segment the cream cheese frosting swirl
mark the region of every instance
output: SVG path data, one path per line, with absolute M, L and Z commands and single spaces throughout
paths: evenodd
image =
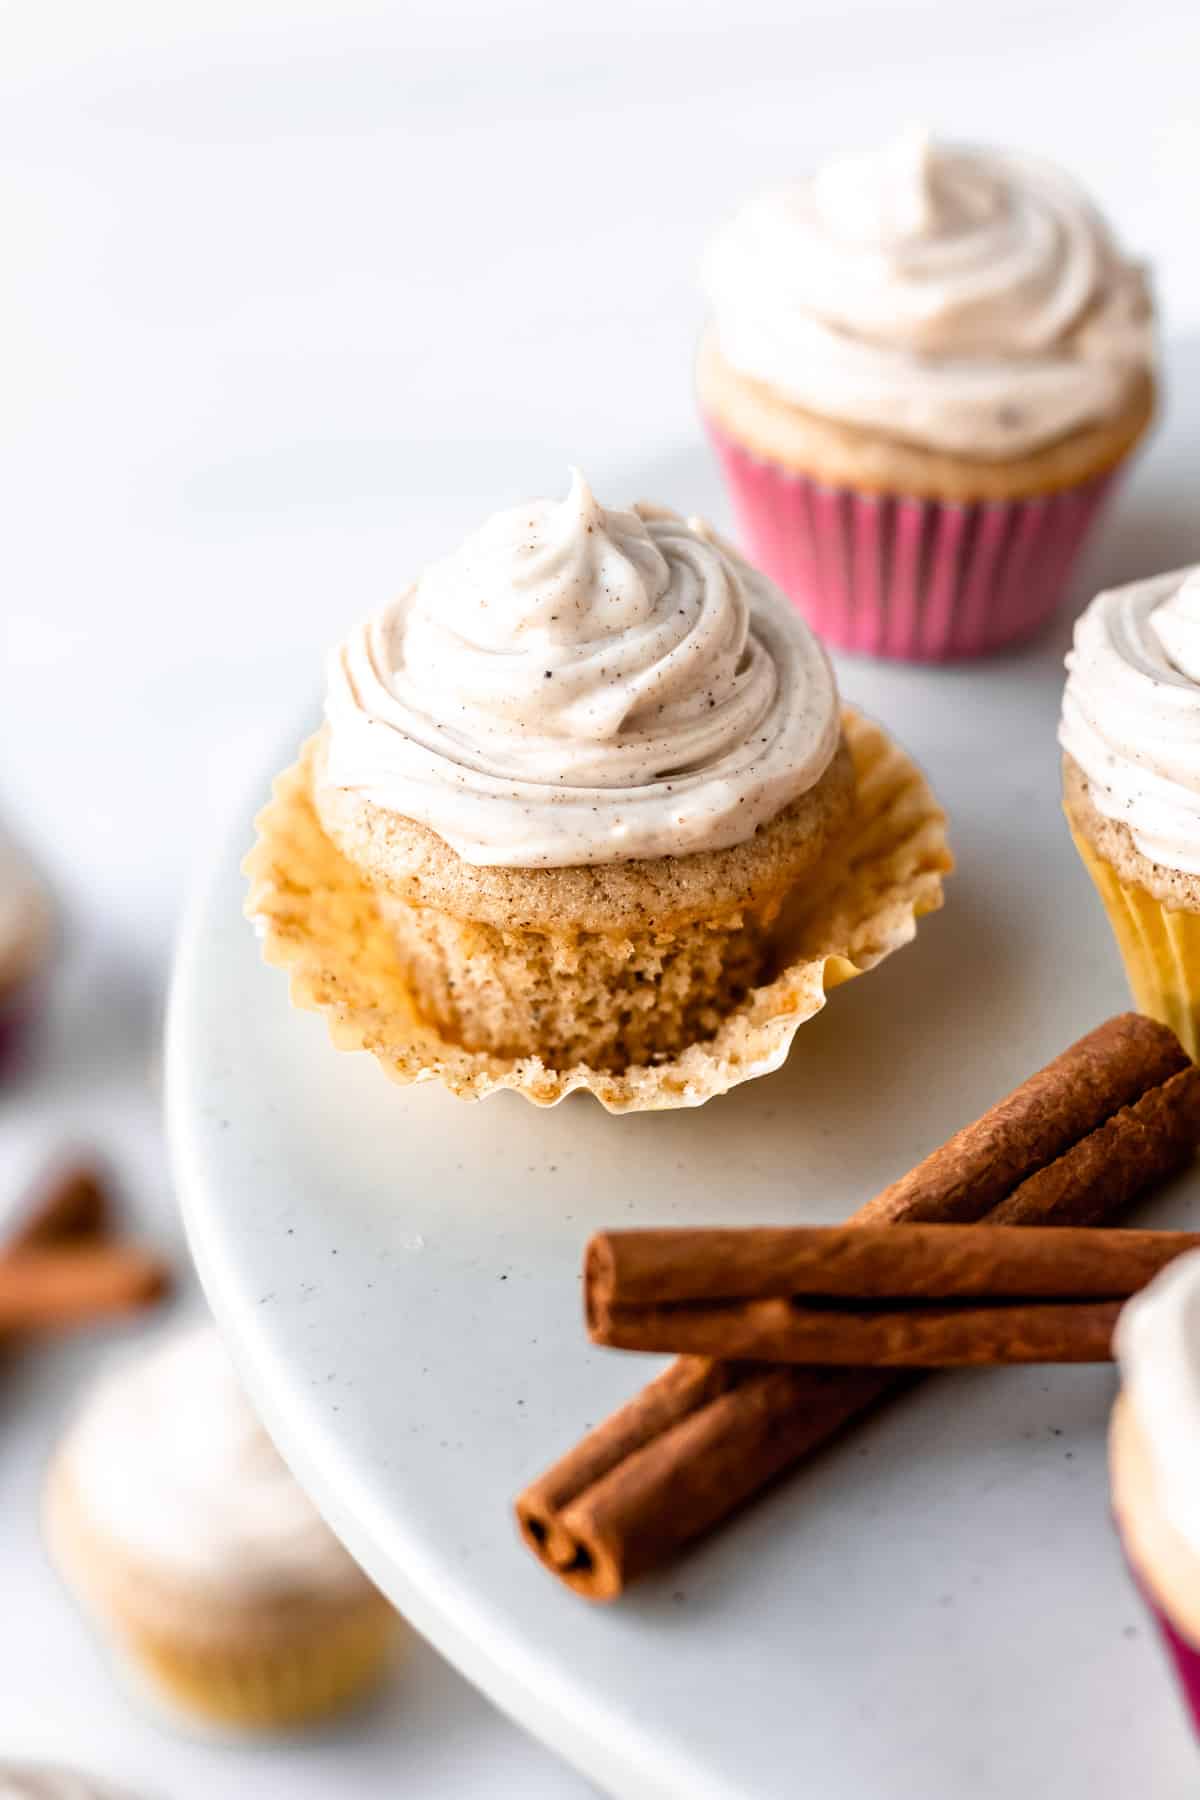
M 434 829 L 467 863 L 528 868 L 602 863 L 725 848 L 743 841 L 821 778 L 839 744 L 840 720 L 834 677 L 823 649 L 780 594 L 702 523 L 653 506 L 606 511 L 577 471 L 565 501 L 539 500 L 498 514 L 392 603 L 353 632 L 330 660 L 326 706 L 329 734 L 324 780 Z
M 734 368 L 812 413 L 941 451 L 994 459 L 1017 456 L 1119 412 L 1154 359 L 1151 308 L 1143 273 L 1122 258 L 1101 218 L 1067 176 L 1031 158 L 974 147 L 933 144 L 923 132 L 909 132 L 877 152 L 834 160 L 809 179 L 759 193 L 715 238 L 704 259 L 703 278 L 721 354 Z
M 1200 570 L 1199 566 L 1151 578 L 1100 594 L 1076 622 L 1058 739 L 1086 776 L 1092 801 L 1102 816 L 1126 824 L 1140 853 L 1167 869 L 1200 876 Z
M 335 1596 L 367 1585 L 363 1576 L 291 1475 L 253 1412 L 215 1329 L 206 1325 L 174 1334 L 151 1351 L 122 1364 L 101 1379 L 63 1443 L 59 1464 L 93 1529 L 142 1562 L 148 1559 L 168 1575 L 220 1585 L 236 1597 L 294 1592 Z
M 1122 1310 L 1114 1342 L 1124 1387 L 1150 1454 L 1158 1503 L 1170 1523 L 1196 1555 L 1200 1557 L 1200 1253 L 1193 1252 L 1171 1264 Z

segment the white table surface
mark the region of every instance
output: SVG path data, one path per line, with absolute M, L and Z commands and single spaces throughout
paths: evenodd
M 119 1164 L 132 1212 L 166 1239 L 176 1238 L 152 1069 L 165 964 L 181 901 L 242 785 L 263 763 L 330 639 L 494 504 L 560 481 L 566 460 L 580 459 L 614 500 L 643 494 L 691 507 L 707 473 L 696 453 L 688 361 L 699 315 L 691 275 L 704 230 L 755 178 L 917 116 L 957 132 L 1021 143 L 1067 160 L 1103 195 L 1123 235 L 1153 259 L 1172 329 L 1200 326 L 1200 241 L 1195 232 L 1197 18 L 1171 1 L 1097 9 L 1092 0 L 735 6 L 616 0 L 606 8 L 419 0 L 402 8 L 349 0 L 26 3 L 0 8 L 0 212 L 6 241 L 2 290 L 5 598 L 0 610 L 0 809 L 29 836 L 62 894 L 72 931 L 51 1034 L 38 1078 L 0 1098 L 0 1179 L 6 1192 L 64 1134 L 102 1144 Z M 176 1743 L 114 1702 L 106 1673 L 39 1558 L 34 1518 L 39 1466 L 93 1351 L 91 1345 L 50 1350 L 6 1373 L 0 1396 L 0 1586 L 10 1627 L 0 1634 L 0 1754 L 58 1749 L 168 1796 L 420 1792 L 573 1795 L 580 1782 L 500 1721 L 429 1654 L 357 1728 L 303 1749 L 237 1755 Z M 1187 470 L 1160 462 L 1109 533 L 1105 566 L 1123 576 L 1194 553 Z M 887 712 L 889 674 L 855 681 Z

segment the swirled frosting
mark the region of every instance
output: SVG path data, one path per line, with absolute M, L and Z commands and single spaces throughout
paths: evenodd
M 500 513 L 387 607 L 355 630 L 331 658 L 326 706 L 330 737 L 324 779 L 432 828 L 469 863 L 522 867 L 592 864 L 724 848 L 743 841 L 821 778 L 838 746 L 840 723 L 835 683 L 825 652 L 780 594 L 703 524 L 651 506 L 606 511 L 576 471 L 565 501 L 540 500 Z
M 1102 815 L 1127 825 L 1141 854 L 1166 868 L 1200 876 L 1200 570 L 1200 566 L 1151 578 L 1100 594 L 1077 621 L 1070 654 L 1059 735 L 1061 745 L 1087 776 L 1091 800 Z
M 298 1486 L 254 1414 L 216 1331 L 207 1325 L 177 1333 L 101 1378 L 63 1444 L 59 1464 L 93 1529 L 137 1558 L 181 1579 L 217 1584 L 235 1594 L 351 1592 L 366 1581 Z
M 1180 1536 L 1200 1557 L 1200 1253 L 1194 1252 L 1173 1262 L 1122 1310 L 1114 1342 L 1125 1392 L 1132 1405 L 1150 1455 L 1159 1506 Z
M 1016 456 L 1118 413 L 1153 360 L 1151 307 L 1142 272 L 1122 259 L 1101 218 L 1064 174 L 1026 157 L 971 147 L 938 145 L 912 131 L 879 151 L 833 161 L 808 180 L 770 188 L 756 197 L 715 236 L 702 271 L 721 355 L 736 369 L 813 413 L 941 451 L 988 458 Z

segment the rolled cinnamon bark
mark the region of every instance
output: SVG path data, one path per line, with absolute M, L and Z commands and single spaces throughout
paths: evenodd
M 972 1124 L 966 1127 L 853 1215 L 856 1223 L 969 1223 L 980 1220 L 1028 1178 L 1054 1161 L 1111 1117 L 1189 1066 L 1189 1060 L 1170 1028 L 1138 1013 L 1117 1015 L 1073 1045 Z
M 942 1368 L 1037 1363 L 1107 1362 L 1112 1359 L 1112 1335 L 1123 1304 L 1120 1300 L 1016 1302 L 994 1304 L 918 1305 L 902 1308 L 803 1305 L 781 1297 L 759 1300 L 719 1301 L 611 1308 L 595 1341 L 626 1350 L 691 1354 L 818 1366 Z
M 43 1177 L 19 1211 L 13 1226 L 0 1248 L 0 1254 L 76 1239 L 99 1236 L 110 1223 L 111 1206 L 105 1177 L 96 1165 L 82 1161 L 54 1165 Z
M 575 1591 L 596 1602 L 615 1599 L 628 1584 L 668 1559 L 681 1545 L 734 1510 L 767 1483 L 909 1378 L 890 1371 L 797 1369 L 681 1357 L 521 1494 L 515 1505 L 522 1534 L 541 1562 Z
M 129 1311 L 159 1299 L 167 1289 L 170 1274 L 162 1260 L 154 1254 L 138 1250 L 95 1245 L 78 1248 L 44 1248 L 22 1249 L 0 1257 L 0 1333 L 60 1329 L 103 1316 Z
M 588 1244 L 584 1265 L 585 1308 L 590 1328 L 603 1343 L 606 1316 L 615 1310 L 698 1302 L 806 1297 L 881 1302 L 891 1299 L 1120 1299 L 1132 1295 L 1177 1256 L 1200 1247 L 1200 1233 L 978 1225 L 903 1224 L 875 1226 L 634 1229 L 596 1234 Z
M 631 1581 L 657 1566 L 910 1377 L 876 1370 L 833 1371 L 734 1364 L 684 1357 L 602 1424 L 516 1499 L 516 1514 L 525 1542 L 552 1572 L 590 1600 L 612 1600 Z M 857 1223 L 967 1222 L 980 1218 L 1013 1193 L 1016 1224 L 1053 1224 L 1112 1219 L 1147 1186 L 1187 1165 L 1199 1143 L 1197 1075 L 1170 1030 L 1138 1015 L 1125 1014 L 1098 1028 L 855 1215 Z M 1113 1123 L 1093 1189 L 1084 1197 L 1078 1184 L 1088 1156 L 1041 1185 L 1028 1179 L 1110 1119 Z M 1139 1101 L 1133 1121 L 1116 1115 Z
M 1194 1157 L 1200 1138 L 1200 1067 L 1190 1064 L 1103 1123 L 1050 1164 L 1029 1176 L 990 1215 L 990 1222 L 1001 1226 L 1038 1225 L 1051 1215 L 1061 1224 L 1094 1227 L 1122 1210 L 1146 1190 L 1175 1174 Z

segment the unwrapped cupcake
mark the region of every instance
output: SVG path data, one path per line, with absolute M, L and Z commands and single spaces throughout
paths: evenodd
M 832 644 L 877 655 L 934 660 L 979 654 L 1033 634 L 1055 606 L 1112 480 L 1152 420 L 1155 392 L 1152 308 L 1142 271 L 1124 258 L 1098 213 L 1065 175 L 1030 158 L 976 147 L 939 145 L 912 131 L 883 149 L 830 162 L 811 178 L 761 192 L 717 234 L 706 255 L 703 276 L 711 317 L 698 362 L 699 401 L 725 470 L 747 550 Z
M 1172 1264 L 1123 1309 L 1115 1340 L 1123 1387 L 1112 1414 L 1109 1449 L 1113 1507 L 1126 1555 L 1143 1594 L 1155 1616 L 1175 1667 L 1197 1731 L 1200 1727 L 1200 1253 L 1193 1253 Z
M 54 1457 L 47 1484 L 46 1525 L 49 1548 L 61 1572 L 141 1685 L 185 1716 L 220 1726 L 252 1728 L 286 1727 L 321 1718 L 359 1696 L 381 1672 L 397 1637 L 399 1618 L 334 1537 L 292 1477 L 260 1425 L 213 1327 L 201 1326 L 180 1332 L 117 1367 L 98 1382 Z
M 1146 579 L 1099 595 L 1078 620 L 1070 653 L 1059 735 L 1063 752 L 1064 802 L 1075 843 L 1103 900 L 1138 1008 L 1170 1025 L 1194 1059 L 1200 1057 L 1200 570 L 1199 566 Z
M 331 660 L 324 727 L 277 786 L 249 861 L 249 912 L 265 933 L 268 956 L 291 967 L 294 997 L 327 1012 L 339 1045 L 368 1048 L 401 1081 L 437 1075 L 461 1095 L 508 1085 L 543 1103 L 588 1086 L 614 1109 L 695 1103 L 781 1061 L 798 1023 L 821 1006 L 827 986 L 871 965 L 912 935 L 916 914 L 938 904 L 947 856 L 941 814 L 918 772 L 877 729 L 842 713 L 830 664 L 818 641 L 774 587 L 701 523 L 652 506 L 605 510 L 577 473 L 565 501 L 534 501 L 497 515 L 349 637 Z

